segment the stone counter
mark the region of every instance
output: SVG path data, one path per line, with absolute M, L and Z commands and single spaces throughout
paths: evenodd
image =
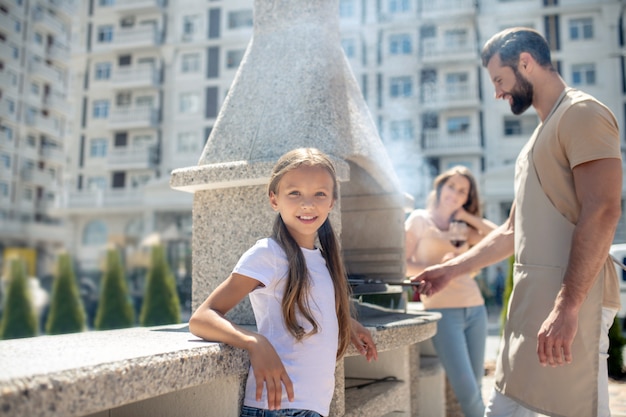
M 240 396 L 249 364 L 245 351 L 217 343 L 206 342 L 189 333 L 187 324 L 144 328 L 133 328 L 111 331 L 93 331 L 75 334 L 0 341 L 0 416 L 63 417 L 95 415 L 100 416 L 177 415 L 215 417 L 237 416 Z M 436 323 L 439 317 L 436 313 L 410 314 L 393 313 L 386 315 L 384 311 L 374 309 L 362 314 L 360 321 L 371 330 L 380 352 L 391 351 L 414 344 L 431 337 L 436 331 Z M 349 407 L 340 388 L 333 403 L 340 410 Z M 358 355 L 352 347 L 346 357 Z M 332 415 L 344 415 L 341 411 L 335 411 Z M 338 381 L 338 386 L 343 387 L 343 381 Z M 337 369 L 344 368 L 341 362 Z

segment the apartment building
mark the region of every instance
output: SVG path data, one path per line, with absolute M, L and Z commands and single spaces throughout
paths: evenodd
M 80 274 L 98 273 L 104 247 L 111 242 L 124 246 L 128 266 L 145 266 L 145 242 L 157 237 L 168 244 L 178 278 L 189 275 L 189 240 L 191 233 L 191 195 L 170 190 L 168 182 L 171 169 L 196 165 L 253 32 L 253 0 L 91 0 L 77 5 L 70 79 L 74 106 L 63 109 L 71 111 L 71 134 L 66 139 L 66 173 L 52 213 L 64 219 L 64 242 L 80 261 Z M 505 219 L 513 199 L 513 165 L 517 154 L 539 121 L 532 108 L 520 117 L 511 115 L 507 102 L 493 100 L 493 87 L 480 63 L 479 50 L 486 39 L 501 28 L 514 25 L 532 26 L 547 36 L 553 48 L 555 62 L 566 81 L 597 96 L 612 108 L 623 127 L 625 111 L 624 17 L 621 0 L 338 0 L 341 44 L 406 192 L 414 197 L 416 206 L 423 206 L 434 175 L 455 164 L 465 164 L 477 174 L 485 201 L 485 214 L 496 223 Z M 617 240 L 626 242 L 626 225 L 622 222 Z
M 74 106 L 70 94 L 70 49 L 74 3 L 70 0 L 0 0 L 0 258 L 18 253 L 28 259 L 28 273 L 34 276 L 42 271 L 49 273 L 54 264 L 56 251 L 65 246 L 68 240 L 60 218 L 49 211 L 66 175 L 66 161 L 64 148 L 72 132 L 72 110 Z

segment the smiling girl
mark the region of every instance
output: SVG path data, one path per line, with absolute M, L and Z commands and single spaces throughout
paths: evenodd
M 333 394 L 336 360 L 344 354 L 351 341 L 368 360 L 377 359 L 377 351 L 369 331 L 351 317 L 348 284 L 337 241 L 328 217 L 338 197 L 338 185 L 334 168 L 329 158 L 317 149 L 300 148 L 283 155 L 273 169 L 268 188 L 270 205 L 277 213 L 271 237 L 260 240 L 241 257 L 230 276 L 212 292 L 191 317 L 189 327 L 193 334 L 206 340 L 222 342 L 248 351 L 251 365 L 247 381 L 241 417 L 262 416 L 272 417 L 289 416 L 312 417 L 328 415 Z M 248 295 L 254 312 L 258 332 L 246 330 L 225 318 L 225 314 Z

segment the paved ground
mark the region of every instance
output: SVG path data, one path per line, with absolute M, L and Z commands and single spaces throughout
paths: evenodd
M 485 360 L 486 358 L 485 368 L 487 374 L 483 380 L 483 398 L 487 401 L 491 393 L 494 382 L 493 371 L 496 357 L 498 352 L 499 342 L 499 315 L 494 311 L 489 317 L 489 328 L 487 342 Z M 626 381 L 621 381 L 609 380 L 609 392 L 610 398 L 609 400 L 612 417 L 626 417 Z

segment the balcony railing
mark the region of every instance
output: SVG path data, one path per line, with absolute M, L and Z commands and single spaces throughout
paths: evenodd
M 57 90 L 52 89 L 49 94 L 43 97 L 43 104 L 47 107 L 56 112 L 61 113 L 65 115 L 69 115 L 73 111 L 72 107 L 69 103 L 66 95 Z
M 49 117 L 44 117 L 38 114 L 29 114 L 26 118 L 26 122 L 28 125 L 37 129 L 43 133 L 59 138 L 62 136 L 62 130 L 60 121 L 57 119 Z
M 17 93 L 18 89 L 17 80 L 17 75 L 4 70 L 5 71 L 0 71 L 0 84 L 2 87 L 4 92 L 9 93 Z
M 137 68 L 119 69 L 113 72 L 111 79 L 111 84 L 115 87 L 119 88 L 142 87 L 148 87 L 157 86 L 159 83 L 159 73 L 157 69 L 153 67 L 141 67 Z
M 69 18 L 73 17 L 75 13 L 76 7 L 77 4 L 72 0 L 71 1 L 65 0 L 48 0 L 49 5 L 55 9 L 55 11 L 61 12 L 65 14 Z
M 0 149 L 3 149 L 11 151 L 15 149 L 16 146 L 16 142 L 14 138 L 10 138 L 5 130 L 0 130 Z
M 113 5 L 113 10 L 117 12 L 126 13 L 131 11 L 135 12 L 148 11 L 163 8 L 163 0 L 126 0 L 122 2 L 116 2 L 114 6 Z
M 57 207 L 70 209 L 77 208 L 85 209 L 92 208 L 108 208 L 142 206 L 144 197 L 142 191 L 138 189 L 122 189 L 118 190 L 87 190 L 67 192 L 63 195 L 59 196 L 56 203 Z
M 443 152 L 448 151 L 451 153 L 461 153 L 474 150 L 475 151 L 480 150 L 481 146 L 480 137 L 476 132 L 468 132 L 451 134 L 449 133 L 443 133 L 437 130 L 427 130 L 423 132 L 423 148 L 424 152 L 431 151 Z
M 32 16 L 33 24 L 37 27 L 42 27 L 56 34 L 66 33 L 67 29 L 62 21 L 48 13 L 43 9 L 33 9 Z
M 22 180 L 25 182 L 40 186 L 47 188 L 51 187 L 54 181 L 54 179 L 50 172 L 37 169 L 30 168 L 22 169 L 21 176 Z
M 66 46 L 62 44 L 58 43 L 54 43 L 46 48 L 46 56 L 50 59 L 58 61 L 65 62 L 64 63 L 68 61 L 71 55 L 70 53 L 70 49 Z
M 132 128 L 148 128 L 156 126 L 157 122 L 157 110 L 149 107 L 141 108 L 119 109 L 112 111 L 109 120 L 109 127 L 113 129 Z
M 466 13 L 475 11 L 475 0 L 422 0 L 422 13 L 425 14 L 444 13 L 449 15 L 452 12 L 456 14 Z
M 9 180 L 13 178 L 13 172 L 11 168 L 4 165 L 0 165 L 0 178 L 6 179 Z
M 15 101 L 10 101 L 4 98 L 0 102 L 0 117 L 10 119 L 8 120 L 17 121 L 17 105 Z
M 478 90 L 475 85 L 467 83 L 467 84 L 433 85 L 425 85 L 420 88 L 420 99 L 422 104 L 438 106 L 443 105 L 448 105 L 456 103 L 467 105 L 472 103 L 477 105 L 480 104 L 478 97 Z
M 42 147 L 40 154 L 42 158 L 48 161 L 60 164 L 65 164 L 65 158 L 63 150 L 59 148 L 51 147 Z
M 41 62 L 31 60 L 29 63 L 29 69 L 32 74 L 42 77 L 53 84 L 60 85 L 64 85 L 64 77 L 62 72 L 53 67 L 47 65 Z
M 19 66 L 19 51 L 17 54 L 16 51 L 15 46 L 11 45 L 6 42 L 0 42 L 0 57 L 5 59 L 8 64 L 12 64 L 14 66 Z
M 122 169 L 147 169 L 154 166 L 156 147 L 152 146 L 136 149 L 129 149 L 125 147 L 120 149 L 114 149 L 110 151 L 107 157 L 107 164 L 108 168 L 121 170 Z
M 100 43 L 96 43 L 92 46 L 94 51 L 99 52 L 120 48 L 131 48 L 157 46 L 160 45 L 162 36 L 162 31 L 153 26 L 144 26 L 128 29 L 119 29 L 113 34 L 113 38 L 111 42 Z
M 422 58 L 453 58 L 456 60 L 460 59 L 477 58 L 477 48 L 475 42 L 470 41 L 455 43 L 448 43 L 443 41 L 443 39 L 433 38 L 423 39 L 421 45 L 421 54 Z

